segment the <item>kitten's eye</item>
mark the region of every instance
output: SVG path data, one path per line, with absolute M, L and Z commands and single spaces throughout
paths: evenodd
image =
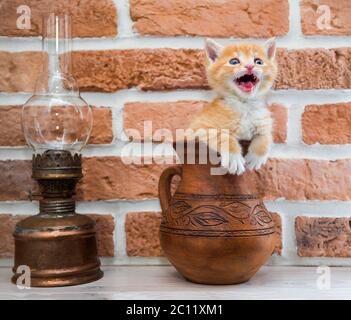
M 263 65 L 264 63 L 261 59 L 257 58 L 254 59 L 255 64 L 259 65 Z
M 229 62 L 229 64 L 234 65 L 239 64 L 240 63 L 239 59 L 235 58 L 231 59 Z

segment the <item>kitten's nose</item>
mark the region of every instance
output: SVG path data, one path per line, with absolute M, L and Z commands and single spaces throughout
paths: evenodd
M 252 64 L 247 65 L 245 66 L 248 71 L 252 71 L 254 67 L 254 65 Z

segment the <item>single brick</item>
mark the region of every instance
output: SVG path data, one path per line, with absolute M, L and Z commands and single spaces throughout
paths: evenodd
M 99 256 L 103 256 L 114 257 L 114 232 L 115 226 L 113 217 L 110 215 L 102 215 L 90 214 L 89 216 L 96 222 L 97 238 L 98 252 Z M 14 253 L 14 243 L 13 234 L 15 227 L 16 223 L 29 216 L 19 215 L 0 214 L 0 258 L 13 257 Z
M 130 256 L 141 256 L 146 257 L 161 256 L 163 255 L 159 239 L 159 228 L 161 221 L 161 214 L 157 212 L 129 212 L 127 216 L 125 224 L 126 237 L 127 255 Z M 279 214 L 275 213 L 272 213 L 274 221 L 276 225 L 276 235 L 277 237 L 275 250 L 274 252 L 280 255 L 282 250 L 281 229 L 281 222 Z
M 21 123 L 21 114 L 22 108 L 19 106 L 0 106 L 0 146 L 22 146 L 26 144 L 22 130 Z
M 145 257 L 156 256 L 163 256 L 162 250 L 160 246 L 159 235 L 159 228 L 161 220 L 161 214 L 153 212 L 131 212 L 127 214 L 125 225 L 126 237 L 126 248 L 128 256 L 141 256 Z
M 303 141 L 307 144 L 313 144 L 317 143 L 322 144 L 351 144 L 351 103 L 338 103 L 340 104 L 312 105 L 306 106 L 303 114 L 302 115 L 302 129 Z
M 0 214 L 0 258 L 9 258 L 14 256 L 14 246 L 13 231 L 14 233 L 16 223 L 28 216 L 24 216 L 20 215 L 15 216 L 7 214 Z
M 117 32 L 117 12 L 113 0 L 61 0 L 57 1 L 45 0 L 2 0 L 0 4 L 0 35 L 5 36 L 36 36 L 42 34 L 42 16 L 49 12 L 62 13 L 66 13 L 70 15 L 72 19 L 72 33 L 73 37 L 91 37 L 116 36 Z M 21 17 L 26 11 L 21 11 L 21 13 L 17 13 L 17 8 L 24 4 L 30 8 L 30 29 L 22 29 L 17 27 L 17 21 L 20 25 L 23 23 Z
M 191 35 L 219 37 L 268 37 L 285 35 L 288 31 L 289 27 L 289 5 L 287 0 L 264 0 L 258 1 L 242 0 L 222 1 L 204 0 L 200 1 L 186 0 L 175 0 L 171 1 L 163 0 L 130 0 L 131 11 L 131 16 L 134 23 L 134 27 L 141 35 L 160 35 L 164 36 Z
M 88 216 L 94 220 L 96 224 L 96 236 L 97 240 L 98 252 L 99 256 L 107 257 L 111 257 L 115 256 L 114 249 L 114 239 L 115 223 L 113 215 L 103 214 L 105 215 L 97 214 L 89 214 Z
M 298 216 L 295 221 L 295 229 L 297 245 L 297 252 L 299 256 L 304 257 L 351 257 L 351 241 L 350 218 L 324 218 Z
M 11 52 L 0 51 L 0 91 L 5 92 L 33 92 L 38 76 L 42 72 L 43 68 L 43 55 L 39 52 Z
M 88 91 L 95 91 L 112 92 L 118 90 L 137 87 L 143 90 L 154 90 L 189 89 L 208 88 L 205 77 L 204 58 L 203 52 L 199 50 L 187 49 L 129 49 L 126 50 L 84 51 L 73 52 L 72 56 L 73 62 L 73 75 L 78 82 L 79 87 L 83 90 Z
M 351 48 L 327 49 L 319 48 L 315 49 L 311 49 L 292 50 L 278 49 L 279 74 L 276 83 L 276 89 L 287 89 L 291 88 L 300 90 L 319 89 L 342 89 L 351 88 Z
M 169 141 L 176 138 L 176 129 L 187 129 L 191 121 L 203 108 L 206 102 L 202 101 L 188 101 L 166 102 L 145 103 L 139 102 L 126 103 L 124 107 L 123 117 L 124 121 L 124 127 L 127 134 L 129 129 L 136 130 L 140 133 L 141 140 L 144 141 L 144 121 L 152 121 L 152 131 L 153 135 L 156 134 L 153 138 L 154 141 L 161 141 L 164 137 Z M 270 107 L 274 121 L 274 130 L 273 134 L 275 143 L 283 143 L 286 141 L 287 131 L 287 110 L 284 106 L 277 104 L 272 104 Z M 139 140 L 135 136 L 134 140 Z M 172 133 L 172 138 L 171 140 L 170 133 Z
M 275 225 L 276 238 L 276 242 L 274 252 L 272 252 L 278 255 L 281 255 L 283 246 L 282 245 L 282 229 L 281 218 L 279 214 L 274 212 L 271 212 Z
M 90 144 L 109 144 L 113 142 L 113 128 L 112 113 L 112 109 L 107 107 L 93 107 L 93 126 L 90 138 L 88 142 Z
M 21 146 L 26 145 L 21 126 L 21 114 L 22 106 L 0 106 L 0 146 Z M 88 143 L 93 144 L 107 144 L 113 142 L 112 115 L 112 111 L 110 108 L 100 107 L 99 108 L 93 107 L 93 127 L 90 138 Z
M 305 35 L 351 35 L 351 23 L 350 19 L 351 11 L 351 2 L 348 0 L 307 0 L 301 0 L 300 3 L 302 30 Z M 330 16 L 330 21 L 327 20 Z
M 274 200 L 280 198 L 284 198 L 288 200 L 351 200 L 351 177 L 344 173 L 351 170 L 351 160 L 325 161 L 326 160 L 277 159 L 270 159 L 262 170 L 249 174 L 255 174 L 257 183 L 257 192 L 263 196 L 267 200 Z M 253 191 L 256 186 L 252 186 Z
M 270 109 L 273 120 L 273 138 L 275 143 L 285 143 L 287 138 L 287 128 L 288 116 L 288 112 L 286 107 L 280 104 L 275 103 L 270 105 Z
M 130 161 L 132 158 L 108 157 L 93 157 L 89 158 L 85 158 L 83 162 L 83 170 L 84 176 L 77 188 L 77 198 L 91 201 L 96 200 L 119 199 L 137 199 L 156 198 L 159 177 L 162 172 L 167 166 L 154 163 L 148 164 L 140 164 L 134 163 L 126 165 L 125 160 Z
M 152 103 L 134 102 L 125 104 L 123 113 L 124 127 L 127 135 L 129 130 L 137 130 L 142 135 L 140 135 L 142 142 L 145 138 L 144 125 L 144 121 L 152 121 L 152 134 L 154 135 L 157 130 L 159 136 L 160 134 L 160 139 L 153 138 L 154 141 L 160 141 L 162 138 L 160 129 L 167 129 L 163 132 L 172 133 L 172 138 L 175 139 L 176 129 L 186 129 L 192 120 L 203 108 L 206 102 L 202 101 L 179 101 L 175 102 L 158 102 Z M 171 141 L 170 137 L 166 140 Z
M 4 161 L 0 161 L 0 179 L 2 182 L 0 185 L 0 200 L 3 201 L 29 200 L 29 193 L 31 190 L 34 194 L 39 190 L 36 182 L 31 178 L 32 170 L 31 161 L 27 160 L 6 160 Z

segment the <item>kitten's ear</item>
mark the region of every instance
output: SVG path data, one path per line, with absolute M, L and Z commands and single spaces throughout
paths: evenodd
M 211 39 L 206 39 L 205 42 L 205 50 L 208 58 L 212 63 L 216 61 L 216 60 L 220 54 L 223 48 L 222 46 L 213 40 Z
M 265 44 L 266 51 L 267 55 L 270 60 L 274 60 L 275 59 L 276 51 L 276 42 L 274 37 L 272 38 L 270 38 Z

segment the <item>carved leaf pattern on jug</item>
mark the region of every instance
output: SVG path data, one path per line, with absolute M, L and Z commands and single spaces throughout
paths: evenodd
M 243 224 L 247 222 L 254 226 L 258 225 L 263 226 L 272 222 L 272 218 L 263 205 L 257 204 L 253 207 L 241 201 L 235 200 L 223 200 L 218 203 L 218 205 L 207 205 L 193 206 L 183 199 L 172 199 L 171 208 L 168 212 L 173 223 L 178 226 L 187 226 L 189 225 L 201 227 L 214 227 L 230 223 L 231 218 Z

